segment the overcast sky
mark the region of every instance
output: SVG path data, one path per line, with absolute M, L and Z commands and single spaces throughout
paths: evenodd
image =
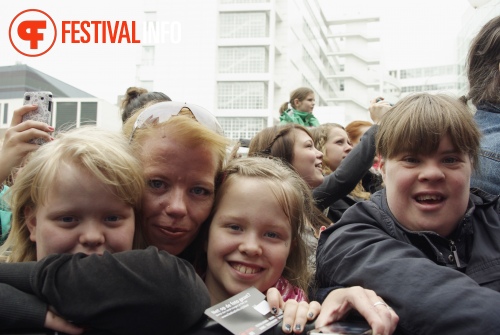
M 18 13 L 26 9 L 35 8 L 47 11 L 57 23 L 66 20 L 138 20 L 142 18 L 141 1 L 96 0 L 76 1 L 54 0 L 38 1 L 24 0 L 4 1 L 0 17 L 0 66 L 12 65 L 18 62 L 28 65 L 57 78 L 100 98 L 115 104 L 117 95 L 122 94 L 126 88 L 135 84 L 135 71 L 140 55 L 140 47 L 136 44 L 115 44 L 81 45 L 57 43 L 48 53 L 40 57 L 25 57 L 16 52 L 12 47 L 8 39 L 9 24 Z M 456 39 L 464 12 L 470 7 L 468 0 L 320 0 L 328 5 L 327 17 L 334 17 L 352 15 L 381 15 L 380 27 L 383 41 L 382 52 L 386 66 L 391 68 L 404 67 L 413 67 L 448 64 L 456 61 Z

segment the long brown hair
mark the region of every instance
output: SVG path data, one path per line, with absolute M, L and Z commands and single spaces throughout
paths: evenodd
M 474 105 L 484 102 L 489 102 L 495 104 L 500 104 L 500 71 L 499 67 L 500 61 L 500 16 L 497 16 L 484 25 L 472 42 L 468 55 L 467 68 L 467 72 L 470 90 L 467 98 L 471 100 Z
M 279 158 L 291 169 L 296 173 L 297 173 L 292 164 L 294 156 L 295 135 L 293 131 L 297 129 L 306 132 L 313 140 L 311 132 L 306 127 L 292 123 L 289 124 L 274 126 L 263 129 L 253 137 L 250 143 L 248 156 L 257 156 Z M 333 223 L 319 211 L 315 205 L 312 211 L 314 214 L 311 219 L 310 224 L 315 231 L 316 235 L 319 235 L 319 229 L 323 226 L 327 227 Z

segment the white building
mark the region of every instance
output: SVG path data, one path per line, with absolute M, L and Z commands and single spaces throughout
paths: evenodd
M 500 15 L 500 0 L 470 0 L 471 7 L 464 14 L 462 20 L 462 27 L 457 37 L 457 63 L 424 67 L 419 67 L 403 69 L 391 70 L 390 75 L 398 79 L 402 97 L 415 92 L 446 93 L 458 96 L 465 95 L 468 90 L 468 85 L 466 71 L 466 61 L 471 42 L 483 25 L 496 16 Z
M 466 62 L 467 56 L 470 46 L 472 40 L 477 34 L 484 24 L 493 18 L 500 15 L 500 0 L 469 0 L 471 6 L 464 15 L 462 22 L 463 22 L 462 27 L 458 35 L 458 58 L 459 64 L 463 64 L 462 70 L 459 77 L 460 85 L 461 90 L 458 94 L 463 95 L 468 92 L 468 84 L 466 72 Z
M 366 120 L 370 121 L 367 109 L 370 100 L 382 94 L 389 101 L 394 100 L 400 93 L 398 80 L 386 74 L 381 66 L 380 56 L 377 48 L 380 44 L 380 39 L 374 26 L 378 24 L 380 20 L 378 16 L 372 17 L 361 17 L 331 19 L 328 23 L 331 28 L 332 33 L 328 36 L 332 42 L 333 50 L 330 54 L 338 66 L 338 70 L 330 74 L 328 78 L 332 79 L 339 91 L 335 96 L 331 96 L 328 101 L 343 105 L 345 110 L 345 124 L 357 120 Z
M 451 65 L 446 65 L 422 67 L 418 67 L 406 69 L 392 70 L 388 73 L 393 77 L 397 78 L 400 86 L 400 98 L 416 92 L 443 93 L 457 95 L 463 90 L 463 84 L 460 80 L 460 76 L 463 72 L 463 65 L 455 64 L 449 64 Z
M 368 119 L 367 109 L 371 88 L 379 89 L 381 85 L 375 70 L 368 69 L 375 59 L 372 55 L 352 49 L 350 55 L 341 52 L 342 43 L 338 43 L 330 28 L 333 22 L 327 21 L 317 0 L 249 0 L 189 1 L 175 0 L 164 2 L 144 1 L 144 20 L 147 28 L 142 37 L 141 55 L 137 70 L 137 85 L 152 90 L 163 92 L 173 99 L 199 104 L 209 109 L 217 116 L 227 136 L 234 139 L 250 138 L 263 128 L 278 123 L 280 105 L 289 100 L 289 92 L 304 85 L 313 89 L 316 96 L 317 116 L 321 122 L 337 121 L 344 124 L 353 119 Z M 152 38 L 155 27 L 170 27 L 169 38 L 163 40 Z M 357 43 L 359 30 L 353 35 L 344 35 L 347 48 L 352 46 L 351 40 Z M 360 58 L 364 67 L 354 72 Z M 365 21 L 357 19 L 355 28 Z M 364 69 L 371 70 L 370 76 L 365 73 Z M 348 69 L 351 76 L 345 77 Z M 368 37 L 368 43 L 375 37 Z
M 4 136 L 6 130 L 10 125 L 13 112 L 23 106 L 24 92 L 37 91 L 49 91 L 53 93 L 52 125 L 58 130 L 81 125 L 95 125 L 102 128 L 113 130 L 121 130 L 121 117 L 118 107 L 91 95 L 57 79 L 26 65 L 20 64 L 16 65 L 0 67 L 0 139 Z

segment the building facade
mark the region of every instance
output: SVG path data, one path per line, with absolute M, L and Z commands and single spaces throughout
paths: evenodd
M 352 22 L 327 21 L 318 0 L 249 0 L 185 1 L 177 0 L 162 2 L 149 0 L 144 2 L 144 16 L 145 28 L 143 34 L 140 60 L 137 66 L 136 84 L 149 90 L 161 91 L 173 99 L 199 104 L 211 110 L 219 120 L 227 136 L 233 139 L 250 138 L 263 128 L 278 123 L 280 105 L 288 101 L 290 92 L 301 86 L 311 87 L 315 93 L 316 107 L 315 114 L 321 122 L 333 122 L 346 123 L 353 119 L 368 119 L 367 107 L 369 100 L 381 87 L 376 70 L 377 58 L 358 49 L 378 39 L 360 31 L 359 27 L 374 18 L 358 19 Z M 170 27 L 170 36 L 177 34 L 178 38 L 162 40 L 152 37 L 156 27 Z M 332 34 L 331 26 L 339 24 L 349 26 L 345 35 Z M 341 50 L 342 46 L 352 48 L 348 52 Z M 372 76 L 364 74 L 366 68 Z

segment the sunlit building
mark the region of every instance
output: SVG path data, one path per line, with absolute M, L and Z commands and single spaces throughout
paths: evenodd
M 346 123 L 353 119 L 368 119 L 367 107 L 370 98 L 381 89 L 380 78 L 377 74 L 378 56 L 366 52 L 366 45 L 379 40 L 361 29 L 377 18 L 350 20 L 327 20 L 317 0 L 251 0 L 185 1 L 176 0 L 167 2 L 144 1 L 144 19 L 147 27 L 170 25 L 170 40 L 162 41 L 152 38 L 142 38 L 141 55 L 137 70 L 137 85 L 151 90 L 162 91 L 175 100 L 183 100 L 201 105 L 212 111 L 218 118 L 228 138 L 250 138 L 263 128 L 278 122 L 280 105 L 289 100 L 290 92 L 301 85 L 314 89 L 316 99 L 315 114 L 321 122 L 333 122 Z M 335 33 L 330 27 L 339 25 L 347 28 L 341 33 Z M 395 82 L 394 78 L 386 76 L 390 82 Z

